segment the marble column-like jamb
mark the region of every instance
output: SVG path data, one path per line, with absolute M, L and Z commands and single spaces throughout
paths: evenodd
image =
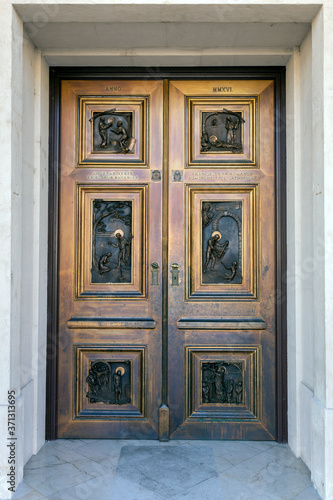
M 313 238 L 314 252 L 314 288 L 315 292 L 314 307 L 314 317 L 315 339 L 314 347 L 315 367 L 314 395 L 312 403 L 312 463 L 311 472 L 314 483 L 319 492 L 325 499 L 333 498 L 333 366 L 332 362 L 333 352 L 333 285 L 333 220 L 332 216 L 333 204 L 333 177 L 332 173 L 333 155 L 333 56 L 332 52 L 333 40 L 332 32 L 333 20 L 333 6 L 327 2 L 324 7 L 314 20 L 312 29 L 313 33 L 313 165 L 314 173 L 313 196 L 313 207 L 314 233 Z
M 34 303 L 32 336 L 32 376 L 34 380 L 34 422 L 33 453 L 37 453 L 45 441 L 46 380 L 47 328 L 47 277 L 48 217 L 48 170 L 49 112 L 49 68 L 42 56 L 40 50 L 36 50 L 34 67 L 35 73 L 34 85 L 35 89 L 34 110 L 35 123 L 34 136 L 34 190 L 33 194 L 34 204 L 33 266 L 34 274 L 33 292 L 34 296 L 33 305 Z
M 2 193 L 0 202 L 1 220 L 0 224 L 1 244 L 0 269 L 1 276 L 0 315 L 0 341 L 1 349 L 0 354 L 1 378 L 2 382 L 0 390 L 0 419 L 2 431 L 0 435 L 0 494 L 2 498 L 9 498 L 12 494 L 8 490 L 7 475 L 9 471 L 8 458 L 9 454 L 8 441 L 8 391 L 14 390 L 16 397 L 15 433 L 17 438 L 15 467 L 16 485 L 23 477 L 23 463 L 22 408 L 22 401 L 20 395 L 20 362 L 21 308 L 21 214 L 22 206 L 21 177 L 20 172 L 22 160 L 22 57 L 23 23 L 11 5 L 2 3 L 0 7 L 0 16 L 2 20 L 1 40 L 2 69 L 0 75 L 0 87 L 2 107 L 1 148 L 1 179 Z
M 287 313 L 288 335 L 287 349 L 288 361 L 288 441 L 291 448 L 298 457 L 301 453 L 300 442 L 300 435 L 301 429 L 299 424 L 300 416 L 300 393 L 299 388 L 300 384 L 302 355 L 301 350 L 302 316 L 301 249 L 300 243 L 301 239 L 301 148 L 300 125 L 301 116 L 300 71 L 300 54 L 299 49 L 295 48 L 292 57 L 287 65 L 286 74 L 286 95 L 287 161 L 287 234 L 288 248 L 287 271 Z

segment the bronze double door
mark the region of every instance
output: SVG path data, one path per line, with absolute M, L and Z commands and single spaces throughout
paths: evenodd
M 275 319 L 275 243 L 274 82 L 267 80 L 64 80 L 61 89 L 61 144 L 59 290 L 58 438 L 74 438 L 275 439 L 276 420 Z

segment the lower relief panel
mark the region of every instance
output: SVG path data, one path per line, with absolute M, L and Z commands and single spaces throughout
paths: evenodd
M 145 418 L 146 411 L 145 390 L 145 363 L 146 347 L 128 347 L 85 345 L 76 344 L 75 349 L 75 368 L 76 378 L 74 394 L 75 400 L 75 419 L 130 418 Z
M 187 394 L 186 415 L 187 419 L 238 421 L 261 421 L 261 346 L 192 347 L 186 346 L 186 382 Z

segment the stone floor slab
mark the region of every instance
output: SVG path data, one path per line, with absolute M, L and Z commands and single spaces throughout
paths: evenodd
M 59 440 L 46 443 L 37 455 L 31 458 L 25 468 L 24 480 L 14 495 L 14 499 L 39 500 L 50 498 L 61 500 L 140 500 L 184 500 L 320 500 L 319 496 L 311 484 L 309 471 L 302 461 L 294 456 L 287 445 L 272 442 L 240 441 L 207 441 L 191 440 L 162 442 L 149 440 L 96 440 L 81 439 L 77 440 Z
M 197 484 L 213 477 L 218 477 L 218 475 L 212 451 L 207 449 L 203 450 L 197 447 L 172 446 L 166 447 L 138 446 L 140 447 L 126 446 L 121 451 L 117 473 L 126 478 L 165 498 L 172 498 L 173 496 L 182 494 Z

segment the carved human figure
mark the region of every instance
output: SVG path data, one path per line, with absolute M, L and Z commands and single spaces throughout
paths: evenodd
M 128 140 L 128 135 L 126 130 L 124 126 L 123 125 L 122 121 L 119 120 L 117 123 L 118 128 L 117 130 L 113 129 L 113 132 L 118 135 L 121 135 L 119 139 L 118 139 L 120 146 L 124 153 L 127 153 L 129 150 L 126 144 L 127 138 Z
M 104 148 L 107 146 L 107 135 L 106 130 L 112 126 L 115 120 L 112 118 L 107 119 L 107 117 L 103 116 L 102 116 L 99 121 L 99 133 L 102 139 L 102 142 L 100 146 Z
M 240 122 L 239 118 L 236 118 L 236 119 L 233 125 L 233 144 L 237 143 L 236 142 L 236 131 L 238 130 Z
M 105 254 L 100 257 L 98 265 L 99 273 L 101 275 L 110 271 L 112 269 L 106 264 L 108 264 L 112 255 L 112 253 L 111 252 L 107 252 L 109 253 Z
M 234 383 L 234 381 L 233 379 L 229 379 L 226 383 L 227 403 L 232 403 L 233 401 Z
M 109 379 L 109 371 L 104 371 L 98 374 L 99 382 L 101 389 L 106 388 L 108 387 Z
M 231 120 L 233 119 L 229 115 L 226 119 L 226 122 L 225 127 L 227 131 L 227 144 L 235 144 L 236 140 L 236 132 L 239 127 L 240 120 L 237 117 L 235 121 Z
M 210 203 L 206 203 L 203 205 L 202 212 L 202 218 L 203 226 L 206 227 L 210 224 L 214 215 L 213 211 L 212 210 L 212 204 Z
M 207 241 L 206 260 L 205 265 L 203 271 L 205 272 L 208 268 L 209 264 L 211 260 L 211 270 L 214 270 L 215 263 L 217 258 L 222 259 L 226 251 L 230 241 L 227 241 L 221 245 L 218 242 L 221 237 L 219 233 L 217 234 L 213 234 L 211 238 Z
M 209 387 L 206 383 L 204 383 L 202 388 L 203 394 L 203 399 L 205 403 L 209 403 L 210 396 L 210 392 Z
M 119 403 L 121 399 L 122 393 L 122 375 L 121 370 L 118 370 L 113 376 L 114 389 L 115 395 L 115 399 L 116 403 Z
M 242 402 L 243 383 L 242 381 L 243 380 L 238 380 L 235 387 L 235 401 L 237 404 L 241 404 Z
M 97 395 L 97 391 L 99 388 L 98 378 L 96 372 L 90 368 L 89 371 L 89 373 L 86 379 L 87 384 L 88 382 L 89 387 L 89 391 L 93 394 Z
M 119 248 L 118 259 L 118 264 L 117 269 L 120 269 L 121 265 L 121 261 L 123 261 L 126 266 L 129 257 L 130 251 L 130 243 L 132 238 L 133 238 L 131 234 L 130 237 L 129 241 L 119 232 L 118 232 L 114 234 L 118 242 L 115 244 L 109 241 L 109 244 L 116 248 Z
M 206 130 L 204 130 L 202 131 L 201 140 L 201 152 L 207 152 L 211 147 L 209 140 L 209 138 L 208 134 Z
M 217 369 L 216 371 L 215 369 L 215 383 L 216 397 L 223 402 L 225 398 L 224 394 L 225 394 L 224 380 L 226 373 L 227 375 L 227 370 L 225 366 L 221 365 L 219 365 Z
M 223 278 L 230 282 L 231 281 L 235 278 L 236 274 L 240 279 L 241 277 L 237 270 L 238 266 L 237 262 L 235 261 L 233 261 L 231 267 L 227 267 L 225 266 L 228 271 L 232 271 L 230 275 L 224 275 Z

